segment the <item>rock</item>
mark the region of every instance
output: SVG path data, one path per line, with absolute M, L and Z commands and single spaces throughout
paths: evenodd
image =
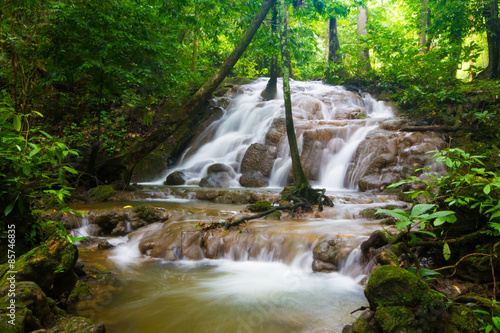
M 15 310 L 13 313 L 9 308 L 11 306 L 11 298 L 8 297 L 9 293 L 9 284 L 3 284 L 0 290 L 0 322 L 0 331 L 5 333 L 10 332 L 29 332 L 40 329 L 50 327 L 57 313 L 55 303 L 52 299 L 48 298 L 36 283 L 31 281 L 17 281 L 15 285 Z M 11 320 L 14 320 L 15 326 L 7 323 Z M 9 314 L 15 314 L 12 316 Z
M 89 190 L 89 197 L 92 201 L 101 202 L 106 200 L 113 196 L 116 192 L 114 188 L 110 185 L 102 185 L 93 188 Z
M 259 201 L 254 204 L 249 205 L 247 208 L 250 212 L 263 212 L 268 210 L 272 208 L 273 207 L 270 201 Z
M 233 168 L 229 166 L 222 163 L 216 163 L 209 166 L 207 170 L 207 176 L 201 179 L 199 183 L 199 187 L 215 187 L 222 188 L 229 187 L 233 184 L 236 174 Z
M 236 174 L 233 168 L 225 164 L 221 163 L 216 163 L 211 165 L 210 165 L 207 170 L 207 175 L 210 175 L 220 173 L 226 173 L 232 177 L 236 176 Z
M 343 259 L 343 254 L 341 250 L 343 243 L 342 239 L 335 239 L 333 240 L 324 241 L 315 246 L 313 253 L 313 271 L 337 271 L 340 260 Z
M 201 187 L 210 187 L 223 188 L 228 187 L 230 186 L 233 179 L 234 178 L 231 178 L 227 172 L 221 172 L 219 173 L 215 173 L 208 175 L 208 176 L 201 179 L 199 185 Z
M 242 174 L 239 181 L 242 186 L 247 187 L 265 187 L 269 186 L 268 179 L 268 178 L 264 176 L 258 171 L 247 171 Z
M 31 333 L 40 333 L 44 332 L 49 333 L 105 333 L 106 331 L 104 324 L 100 323 L 99 324 L 95 324 L 89 319 L 82 317 L 72 317 L 68 318 L 64 317 L 59 317 L 59 318 L 52 328 L 42 331 L 36 331 Z
M 110 235 L 119 223 L 126 220 L 126 216 L 124 212 L 120 212 L 110 209 L 108 210 L 102 210 L 98 212 L 94 212 L 90 217 L 90 224 L 95 224 L 99 226 L 100 230 L 100 235 L 105 236 Z
M 155 209 L 153 206 L 149 205 L 142 205 L 134 208 L 133 210 L 137 217 L 143 220 L 148 223 L 152 223 L 162 221 L 166 219 L 160 214 L 159 210 Z
M 183 185 L 186 183 L 187 179 L 186 175 L 181 171 L 177 171 L 170 173 L 167 177 L 165 183 L 164 181 L 164 185 Z
M 57 297 L 74 286 L 76 277 L 72 270 L 78 258 L 78 251 L 76 246 L 65 240 L 57 239 L 48 242 L 33 249 L 27 253 L 19 257 L 16 261 L 14 269 L 10 269 L 7 264 L 0 266 L 0 275 L 2 278 L 0 281 L 0 286 L 5 284 L 8 276 L 7 271 L 17 271 L 16 276 L 16 281 L 33 281 L 48 295 L 52 297 Z
M 241 163 L 241 170 L 242 174 L 253 171 L 258 172 L 265 177 L 269 177 L 274 164 L 274 160 L 276 159 L 277 155 L 277 149 L 273 146 L 269 146 L 258 143 L 254 143 L 247 149 Z
M 439 318 L 443 315 L 445 308 L 444 297 L 436 291 L 432 290 L 419 278 L 415 275 L 399 267 L 389 266 L 382 266 L 373 272 L 369 280 L 365 291 L 365 295 L 370 305 L 370 309 L 375 311 L 374 319 L 380 326 L 384 332 L 397 332 L 405 329 L 411 327 L 414 331 L 431 332 L 435 329 Z
M 283 118 L 277 118 L 273 120 L 273 121 L 270 128 L 266 134 L 265 139 L 265 145 L 268 146 L 279 146 L 281 139 L 285 136 L 286 132 L 286 126 L 285 119 Z
M 107 241 L 108 240 L 102 239 L 97 239 L 98 249 L 103 250 L 109 249 L 115 247 Z

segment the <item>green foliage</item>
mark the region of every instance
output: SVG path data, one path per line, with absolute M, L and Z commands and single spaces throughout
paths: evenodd
M 64 201 L 72 189 L 66 182 L 68 175 L 76 175 L 77 171 L 64 162 L 71 155 L 77 155 L 76 151 L 70 149 L 63 143 L 39 128 L 31 126 L 31 122 L 43 115 L 35 111 L 27 114 L 20 114 L 16 113 L 6 94 L 0 104 L 0 203 L 1 213 L 4 217 L 15 216 L 20 218 L 44 207 L 55 207 L 64 206 Z M 37 235 L 29 233 L 26 237 L 34 237 Z M 5 225 L 1 224 L 2 230 L 5 230 Z
M 442 151 L 432 151 L 437 163 L 441 163 L 445 165 L 448 173 L 438 178 L 431 174 L 426 174 L 431 180 L 415 176 L 410 177 L 388 187 L 396 187 L 408 183 L 419 182 L 425 185 L 424 190 L 419 190 L 407 192 L 413 199 L 420 195 L 435 201 L 440 201 L 444 203 L 451 209 L 466 209 L 466 211 L 476 212 L 484 217 L 488 222 L 489 229 L 484 232 L 494 235 L 500 235 L 500 177 L 496 172 L 487 170 L 484 166 L 483 160 L 485 156 L 478 156 L 472 155 L 459 148 L 449 148 Z
M 410 213 L 405 212 L 404 210 L 398 209 L 389 210 L 387 209 L 380 209 L 374 214 L 382 214 L 384 213 L 394 217 L 400 221 L 396 221 L 396 226 L 399 231 L 404 231 L 409 233 L 413 227 L 420 226 L 420 230 L 416 230 L 415 232 L 429 235 L 436 238 L 436 234 L 426 230 L 432 227 L 432 220 L 434 226 L 438 226 L 444 223 L 453 223 L 457 221 L 453 211 L 435 211 L 430 214 L 426 212 L 437 207 L 433 204 L 416 204 L 412 209 Z

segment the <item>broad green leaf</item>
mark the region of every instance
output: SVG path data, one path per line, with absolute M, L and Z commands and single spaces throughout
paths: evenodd
M 11 202 L 7 207 L 6 207 L 4 211 L 4 215 L 7 216 L 10 214 L 13 209 L 15 205 L 16 201 Z
M 451 251 L 449 245 L 446 243 L 444 243 L 443 250 L 443 255 L 445 259 L 445 260 L 449 260 L 451 256 Z
M 401 231 L 402 230 L 405 228 L 407 228 L 413 223 L 410 221 L 400 221 L 395 223 L 397 228 Z
M 489 184 L 485 186 L 483 190 L 483 192 L 487 195 L 489 194 L 491 190 L 491 186 Z
M 411 212 L 411 217 L 416 217 L 421 215 L 427 211 L 431 209 L 436 206 L 433 204 L 418 204 L 414 206 Z
M 385 213 L 399 219 L 403 221 L 407 221 L 409 220 L 409 216 L 407 213 L 400 209 L 391 210 L 383 209 L 379 209 L 375 214 Z
M 41 148 L 35 148 L 30 152 L 29 156 L 30 158 L 34 156 L 39 152 L 40 152 Z
M 40 130 L 40 134 L 41 133 L 49 139 L 50 139 L 54 138 L 49 134 L 46 132 L 42 130 Z
M 499 331 L 500 329 L 500 317 L 497 316 L 493 316 L 492 319 L 492 321 L 495 326 Z
M 16 115 L 13 115 L 13 123 L 14 131 L 15 129 L 18 133 L 21 129 L 21 120 L 19 116 L 19 115 L 14 114 Z

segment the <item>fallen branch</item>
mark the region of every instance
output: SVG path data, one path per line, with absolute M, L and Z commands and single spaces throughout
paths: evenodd
M 225 228 L 226 230 L 230 228 L 231 227 L 236 226 L 244 222 L 251 220 L 260 218 L 271 214 L 277 211 L 282 210 L 289 210 L 293 212 L 298 208 L 302 206 L 308 207 L 310 206 L 306 203 L 304 202 L 300 202 L 292 206 L 277 206 L 265 211 L 258 214 L 247 216 L 242 217 L 234 220 L 234 221 L 225 223 Z
M 468 257 L 473 256 L 487 256 L 492 257 L 494 256 L 490 254 L 476 253 L 473 253 L 466 255 L 459 260 L 453 265 L 443 267 L 435 269 L 432 270 L 437 271 L 444 270 L 446 269 L 453 268 L 454 270 L 452 274 L 445 277 L 450 277 L 454 275 L 456 273 L 457 269 L 457 267 L 461 261 L 462 261 Z

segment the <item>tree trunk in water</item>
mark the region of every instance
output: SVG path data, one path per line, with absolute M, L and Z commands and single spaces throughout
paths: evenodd
M 419 34 L 419 45 L 421 48 L 421 53 L 424 54 L 428 52 L 430 45 L 430 40 L 427 35 L 426 31 L 429 26 L 429 16 L 428 0 L 420 0 L 421 4 L 420 22 L 420 26 L 421 30 Z
M 484 5 L 483 17 L 485 18 L 487 29 L 488 57 L 488 66 L 482 72 L 478 74 L 477 79 L 494 79 L 500 77 L 500 24 L 498 14 L 498 0 L 494 0 Z
M 182 108 L 177 108 L 173 109 L 168 120 L 159 128 L 152 133 L 142 141 L 138 143 L 126 154 L 106 161 L 100 165 L 97 171 L 97 176 L 107 180 L 118 180 L 121 172 L 126 172 L 121 177 L 125 184 L 129 183 L 134 169 L 138 162 L 150 153 L 161 143 L 170 138 L 183 138 L 181 141 L 177 142 L 176 147 L 172 149 L 172 154 L 178 153 L 185 148 L 183 144 L 187 143 L 193 136 L 199 123 L 204 120 L 210 115 L 202 111 L 207 101 L 211 98 L 212 94 L 229 73 L 248 46 L 272 6 L 276 0 L 264 0 L 261 7 L 248 27 L 239 43 L 221 66 L 187 102 Z
M 290 91 L 290 85 L 289 81 L 290 77 L 290 54 L 288 46 L 288 18 L 285 4 L 285 0 L 279 0 L 280 32 L 281 53 L 282 59 L 283 84 L 285 111 L 287 137 L 289 142 L 290 152 L 292 163 L 292 169 L 295 181 L 295 187 L 298 188 L 311 187 L 302 168 L 295 132 L 292 111 Z
M 278 66 L 278 55 L 275 53 L 273 53 L 270 66 L 270 78 L 267 84 L 265 90 L 261 94 L 264 100 L 271 100 L 275 98 L 277 93 L 277 88 Z M 273 42 L 273 47 L 275 46 L 274 41 L 274 37 L 276 36 L 277 28 L 277 18 L 278 12 L 275 4 L 274 8 L 273 6 L 272 15 L 271 26 Z
M 368 34 L 366 28 L 368 21 L 368 11 L 366 7 L 358 7 L 359 12 L 357 15 L 357 36 L 364 36 Z M 360 73 L 365 73 L 371 70 L 369 55 L 369 50 L 365 49 L 360 52 L 362 64 L 360 68 Z

